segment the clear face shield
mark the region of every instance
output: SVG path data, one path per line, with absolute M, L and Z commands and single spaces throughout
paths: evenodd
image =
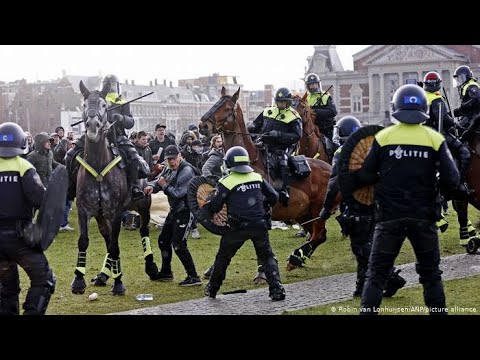
M 339 132 L 339 128 L 338 126 L 334 126 L 332 140 L 335 143 L 339 144 L 343 144 L 343 142 L 341 142 L 341 138 Z
M 282 110 L 286 109 L 291 106 L 291 101 L 287 101 L 283 100 L 281 101 L 277 101 L 275 102 L 278 109 Z
M 466 81 L 466 75 L 464 74 L 460 74 L 456 76 L 454 76 L 454 86 L 459 87 L 465 83 Z
M 307 88 L 308 92 L 312 94 L 321 92 L 321 86 L 319 82 L 314 82 L 316 83 L 311 83 L 307 85 Z

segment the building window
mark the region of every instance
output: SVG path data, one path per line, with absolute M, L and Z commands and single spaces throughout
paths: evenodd
M 352 95 L 351 98 L 352 109 L 352 113 L 361 113 L 362 111 L 362 99 L 361 95 Z

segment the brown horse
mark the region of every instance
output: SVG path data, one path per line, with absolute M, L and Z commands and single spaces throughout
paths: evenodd
M 473 226 L 469 224 L 468 215 L 468 204 L 473 205 L 476 209 L 480 210 L 480 128 L 480 121 L 477 120 L 477 124 L 469 130 L 468 143 L 471 155 L 471 162 L 466 174 L 466 179 L 469 189 L 473 189 L 475 191 L 469 196 L 468 201 L 460 201 L 456 200 L 452 201 L 455 210 L 456 210 L 460 228 L 460 233 L 464 232 L 468 232 L 470 239 L 467 245 L 467 253 L 476 253 L 480 245 L 480 239 L 476 237 L 476 232 Z
M 315 114 L 307 103 L 306 99 L 309 93 L 305 93 L 303 97 L 298 96 L 294 97 L 294 108 L 298 111 L 302 118 L 303 132 L 297 153 L 300 155 L 304 155 L 307 157 L 322 160 L 328 163 L 332 163 L 328 155 L 325 146 L 325 137 L 314 123 L 315 118 Z
M 206 136 L 216 133 L 222 133 L 225 150 L 235 146 L 241 146 L 246 149 L 251 160 L 251 166 L 266 179 L 271 183 L 272 181 L 264 164 L 264 153 L 255 146 L 246 128 L 241 107 L 237 102 L 239 95 L 240 89 L 232 96 L 226 94 L 226 90 L 223 86 L 221 93 L 222 97 L 201 119 L 199 127 L 201 133 Z M 293 219 L 299 223 L 302 223 L 317 218 L 322 207 L 329 179 L 331 168 L 329 164 L 319 160 L 307 159 L 312 171 L 308 177 L 300 180 L 293 180 L 290 185 L 290 202 L 288 208 L 278 203 L 274 207 L 272 213 L 272 220 L 288 220 Z M 310 258 L 316 248 L 326 240 L 325 220 L 314 220 L 302 226 L 311 234 L 310 240 L 291 254 L 287 264 L 287 270 L 291 270 L 302 265 L 306 259 Z

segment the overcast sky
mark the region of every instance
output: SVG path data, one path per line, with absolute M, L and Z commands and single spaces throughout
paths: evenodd
M 136 84 L 149 84 L 150 80 L 157 78 L 160 84 L 165 79 L 176 85 L 178 79 L 185 79 L 216 74 L 238 76 L 238 82 L 248 90 L 262 89 L 264 84 L 272 84 L 276 86 L 294 86 L 292 81 L 303 77 L 307 63 L 306 58 L 313 55 L 313 45 L 0 45 L 0 81 L 12 81 L 24 78 L 29 82 L 40 80 L 50 80 L 60 78 L 64 69 L 68 75 L 104 75 L 110 73 L 116 74 L 123 83 L 127 79 L 134 79 Z M 345 69 L 350 71 L 353 67 L 352 55 L 368 45 L 338 45 L 337 50 Z

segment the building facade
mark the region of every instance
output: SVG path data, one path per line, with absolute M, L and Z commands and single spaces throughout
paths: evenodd
M 319 45 L 314 47 L 314 54 L 307 59 L 308 64 L 306 74 L 313 72 L 321 77 L 323 91 L 327 90 L 331 86 L 330 92 L 335 100 L 338 112 L 337 119 L 347 115 L 352 115 L 358 118 L 365 124 L 387 124 L 390 120 L 390 104 L 394 91 L 404 83 L 421 81 L 426 73 L 430 71 L 437 71 L 443 79 L 443 86 L 453 108 L 460 106 L 458 93 L 453 83 L 453 72 L 459 65 L 469 65 L 475 75 L 480 73 L 480 46 L 474 45 L 373 45 L 353 55 L 354 65 L 353 71 L 344 71 L 337 54 L 335 45 Z

